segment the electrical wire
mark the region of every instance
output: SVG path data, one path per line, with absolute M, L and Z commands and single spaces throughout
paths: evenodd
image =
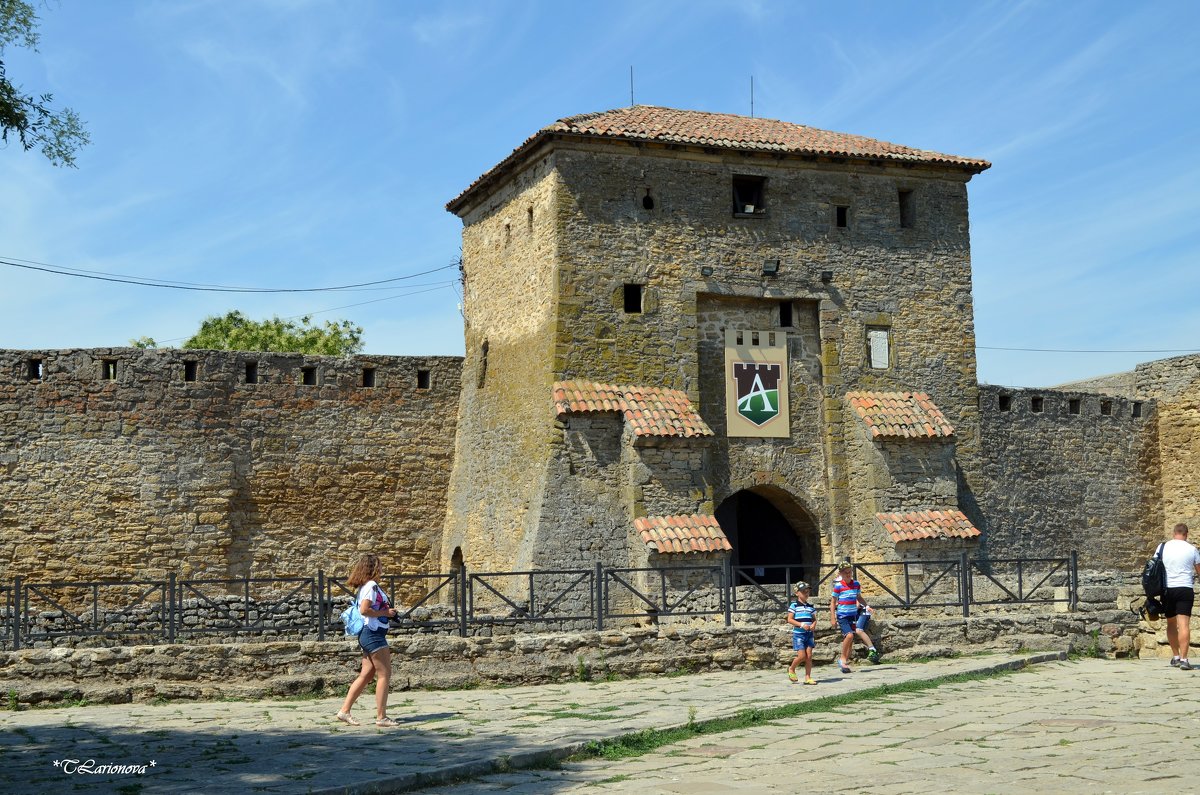
M 1178 353 L 1198 353 L 1200 349 L 1113 349 L 1109 350 L 1103 349 L 1055 349 L 985 346 L 976 345 L 977 350 L 991 350 L 1025 352 L 1062 353 L 1083 353 L 1116 354 L 1128 353 L 1145 354 Z
M 441 290 L 455 285 L 457 281 L 448 281 L 427 289 L 417 290 L 399 295 L 395 295 L 346 305 L 307 312 L 283 318 L 281 320 L 294 320 L 325 313 L 406 297 Z M 160 341 L 155 338 L 158 345 L 190 339 L 194 335 L 189 335 L 177 338 L 165 339 Z
M 354 284 L 328 287 L 300 288 L 265 288 L 241 287 L 151 279 L 103 272 L 53 266 L 48 264 L 8 257 L 0 259 L 0 264 L 30 270 L 101 281 L 177 290 L 211 292 L 252 293 L 304 293 L 360 290 L 364 288 L 386 289 L 377 286 L 406 280 L 452 268 L 458 267 L 457 262 L 424 271 L 393 278 Z

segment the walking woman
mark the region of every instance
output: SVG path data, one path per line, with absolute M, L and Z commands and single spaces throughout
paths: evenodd
M 336 719 L 349 725 L 357 726 L 361 723 L 351 715 L 351 710 L 360 695 L 371 681 L 375 679 L 376 725 L 382 727 L 398 727 L 398 722 L 387 716 L 388 692 L 392 670 L 390 649 L 387 643 L 388 620 L 398 613 L 378 583 L 384 572 L 379 556 L 369 554 L 361 557 L 353 568 L 347 582 L 350 587 L 356 588 L 359 610 L 366 620 L 358 641 L 362 654 L 362 668 L 351 686 Z

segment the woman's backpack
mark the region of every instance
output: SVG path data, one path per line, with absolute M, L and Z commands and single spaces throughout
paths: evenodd
M 365 626 L 365 619 L 360 612 L 358 602 L 354 600 L 349 607 L 339 615 L 345 626 L 345 634 L 348 636 L 358 636 L 363 630 Z
M 1162 559 L 1162 553 L 1165 542 L 1158 546 L 1154 555 L 1146 562 L 1142 575 L 1142 584 L 1144 592 L 1147 597 L 1158 597 L 1164 595 L 1166 588 L 1166 577 L 1165 566 Z

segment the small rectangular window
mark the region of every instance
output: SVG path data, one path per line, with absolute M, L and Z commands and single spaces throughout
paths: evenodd
M 913 191 L 902 189 L 898 191 L 900 223 L 901 228 L 911 228 L 915 226 L 915 204 Z
M 732 181 L 733 195 L 733 213 L 740 215 L 748 215 L 765 213 L 764 199 L 766 178 L 757 176 L 734 176 Z
M 1081 399 L 1076 398 L 1074 399 L 1070 399 L 1068 403 L 1068 408 L 1069 414 L 1078 415 L 1081 413 Z
M 302 380 L 302 385 L 311 386 L 317 385 L 317 370 L 315 366 L 305 366 L 301 368 Z
M 1030 403 L 1030 410 L 1034 413 L 1042 413 L 1044 409 L 1044 397 L 1032 397 Z
M 885 328 L 868 328 L 867 332 L 868 350 L 870 365 L 871 369 L 888 369 L 890 365 L 890 330 Z
M 197 380 L 198 364 L 196 361 L 185 361 L 183 377 L 185 382 L 194 382 Z
M 998 396 L 998 410 L 1002 412 L 1007 412 L 1011 410 L 1012 395 L 1002 394 Z
M 431 382 L 431 375 L 429 370 L 421 369 L 417 369 L 417 389 L 429 389 Z
M 1140 418 L 1142 415 L 1142 402 L 1134 402 L 1132 405 L 1132 418 Z
M 639 284 L 626 284 L 624 287 L 624 311 L 629 314 L 636 313 L 641 313 L 643 309 L 642 296 L 643 298 L 643 286 Z
M 106 359 L 101 361 L 101 380 L 116 380 L 117 376 L 117 360 Z
M 1101 415 L 1106 416 L 1111 416 L 1113 404 L 1111 400 L 1105 400 L 1101 402 L 1100 407 L 1100 411 Z
M 254 384 L 258 383 L 259 378 L 257 362 L 245 362 L 245 383 L 250 384 Z
M 835 226 L 838 228 L 844 228 L 848 227 L 849 207 L 844 205 L 837 205 L 835 208 Z
M 27 361 L 27 380 L 39 380 L 43 378 L 44 369 L 43 368 L 43 360 L 39 359 L 31 359 Z
M 789 301 L 782 301 L 779 306 L 779 326 L 785 328 L 793 327 L 793 304 Z
M 362 378 L 361 385 L 365 388 L 372 388 L 376 386 L 376 369 L 372 367 L 364 367 L 362 371 Z

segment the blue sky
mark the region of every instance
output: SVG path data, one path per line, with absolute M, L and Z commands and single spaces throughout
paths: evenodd
M 94 142 L 78 156 L 78 169 L 57 169 L 13 143 L 0 152 L 0 258 L 180 282 L 279 288 L 321 287 L 387 279 L 442 268 L 458 256 L 461 223 L 442 206 L 536 130 L 560 117 L 628 105 L 631 64 L 638 103 L 747 114 L 753 74 L 756 114 L 994 162 L 969 184 L 979 376 L 986 383 L 1038 386 L 1122 370 L 1171 353 L 1042 353 L 994 348 L 1178 351 L 1200 350 L 1200 161 L 1197 157 L 1200 61 L 1194 54 L 1200 2 L 704 2 L 369 2 L 365 0 L 60 0 L 41 7 L 41 52 L 6 51 L 9 77 L 31 92 L 50 91 L 84 118 Z M 326 293 L 254 295 L 176 291 L 107 283 L 0 266 L 0 348 L 59 348 L 122 345 L 144 334 L 177 346 L 208 315 L 239 309 L 253 317 L 313 315 L 315 320 L 348 318 L 363 328 L 367 352 L 383 354 L 462 354 L 463 340 L 453 269 L 401 281 L 403 289 Z

